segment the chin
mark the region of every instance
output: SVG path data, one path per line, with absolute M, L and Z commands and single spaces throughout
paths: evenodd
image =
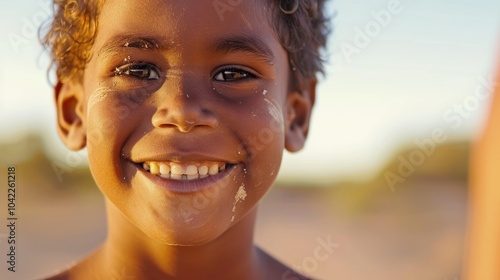
M 175 234 L 161 234 L 155 233 L 147 236 L 155 241 L 161 244 L 171 246 L 202 246 L 212 242 L 222 235 L 223 232 L 219 234 L 212 233 L 206 232 L 179 232 Z

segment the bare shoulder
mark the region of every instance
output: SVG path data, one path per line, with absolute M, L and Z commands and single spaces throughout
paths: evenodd
M 95 279 L 94 275 L 89 275 L 93 270 L 90 265 L 91 261 L 87 258 L 76 264 L 62 271 L 57 272 L 51 276 L 46 278 L 42 278 L 42 280 L 81 280 L 79 279 L 91 280 Z
M 57 272 L 51 276 L 45 278 L 41 278 L 41 280 L 81 280 L 79 279 L 91 280 L 96 279 L 96 275 L 94 275 L 95 268 L 95 264 L 99 262 L 100 250 L 98 249 L 83 259 L 69 267 L 61 271 Z
M 313 280 L 313 279 L 303 275 L 291 268 L 287 266 L 266 252 L 259 248 L 257 248 L 257 253 L 261 261 L 263 267 L 263 271 L 265 271 L 265 279 L 272 280 Z

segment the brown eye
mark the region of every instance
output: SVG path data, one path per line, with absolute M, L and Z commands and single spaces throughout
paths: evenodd
M 228 69 L 224 69 L 220 71 L 214 76 L 213 80 L 218 81 L 227 81 L 225 82 L 237 81 L 250 78 L 255 78 L 255 75 L 241 69 L 234 68 L 230 68 Z
M 159 70 L 155 66 L 145 63 L 140 63 L 138 64 L 128 64 L 121 67 L 115 69 L 115 76 L 119 76 L 124 75 L 141 80 L 158 80 L 160 77 Z

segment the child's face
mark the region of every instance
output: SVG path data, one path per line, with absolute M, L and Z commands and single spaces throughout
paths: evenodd
M 266 10 L 260 0 L 242 1 L 235 7 L 228 5 L 232 10 L 214 7 L 214 1 L 175 1 L 153 0 L 129 1 L 107 0 L 102 9 L 99 20 L 99 29 L 93 48 L 93 55 L 84 72 L 83 84 L 63 87 L 62 92 L 82 92 L 73 98 L 75 102 L 60 102 L 59 113 L 81 121 L 74 130 L 80 130 L 86 139 L 91 170 L 96 182 L 108 199 L 134 224 L 148 235 L 161 242 L 172 244 L 202 244 L 212 240 L 224 232 L 251 210 L 271 186 L 277 175 L 285 146 L 291 150 L 301 149 L 304 141 L 312 100 L 289 90 L 289 68 L 288 57 L 268 23 Z M 65 141 L 72 141 L 79 137 L 77 133 L 68 133 Z M 165 179 L 158 174 L 157 168 L 167 175 L 171 168 L 171 178 Z

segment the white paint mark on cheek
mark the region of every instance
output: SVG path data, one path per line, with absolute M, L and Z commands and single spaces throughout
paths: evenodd
M 263 99 L 268 103 L 268 112 L 273 118 L 276 123 L 276 125 L 280 127 L 283 131 L 284 128 L 283 126 L 284 122 L 284 119 L 282 111 L 280 110 L 278 106 L 277 106 L 272 102 L 268 99 L 267 98 Z
M 109 89 L 106 87 L 99 87 L 90 95 L 88 103 L 88 107 L 89 111 L 96 105 L 104 101 L 107 97 L 107 96 Z
M 233 204 L 233 210 L 232 208 L 233 215 L 231 219 L 231 222 L 233 222 L 235 218 L 236 206 L 237 203 L 241 201 L 244 201 L 247 196 L 246 190 L 245 189 L 244 184 L 242 184 L 237 191 L 236 195 L 235 196 L 235 200 Z

